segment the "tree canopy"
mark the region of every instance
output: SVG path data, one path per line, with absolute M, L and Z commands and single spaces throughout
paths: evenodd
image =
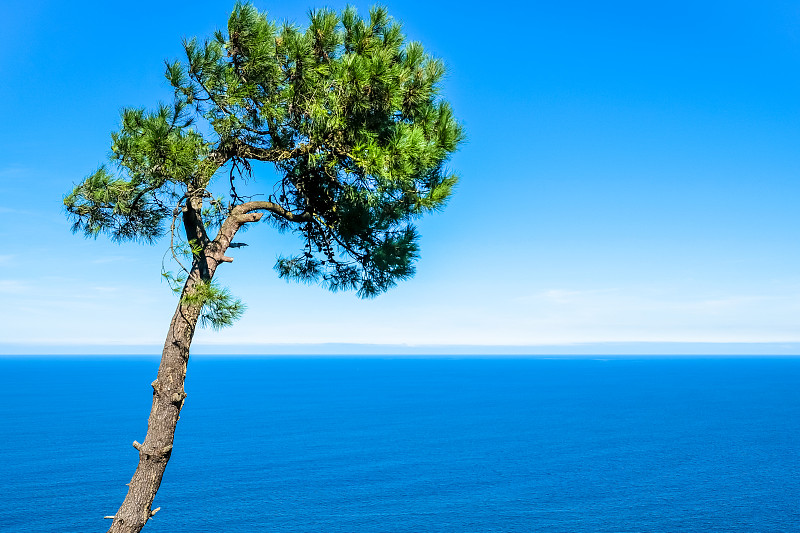
M 92 237 L 103 233 L 118 241 L 133 240 L 152 242 L 167 234 L 181 275 L 164 274 L 179 286 L 192 272 L 181 258 L 188 257 L 204 281 L 211 277 L 202 264 L 213 240 L 206 233 L 210 227 L 222 230 L 227 219 L 246 223 L 262 218 L 281 230 L 297 233 L 304 247 L 295 255 L 278 258 L 275 267 L 282 278 L 321 283 L 333 290 L 354 288 L 362 298 L 374 296 L 413 274 L 419 246 L 413 220 L 444 205 L 458 179 L 445 164 L 465 136 L 448 103 L 438 95 L 445 70 L 443 62 L 426 53 L 418 42 L 407 42 L 398 23 L 381 7 L 373 7 L 364 19 L 351 6 L 338 13 L 328 9 L 311 10 L 307 28 L 274 22 L 249 4 L 237 3 L 228 21 L 227 32 L 217 31 L 211 40 L 184 40 L 186 60 L 166 63 L 166 76 L 174 91 L 173 102 L 150 109 L 123 109 L 120 130 L 113 134 L 111 160 L 81 182 L 64 200 L 75 230 Z M 253 162 L 272 162 L 279 178 L 248 197 L 236 188 L 255 175 Z

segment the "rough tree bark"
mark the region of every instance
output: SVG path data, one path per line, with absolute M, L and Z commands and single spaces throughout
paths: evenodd
M 173 316 L 163 349 L 162 356 L 156 380 L 152 381 L 153 401 L 144 443 L 132 442 L 139 453 L 139 464 L 130 482 L 128 492 L 121 506 L 115 515 L 108 533 L 138 533 L 160 508 L 152 509 L 152 504 L 171 455 L 176 426 L 186 395 L 184 388 L 190 346 L 201 311 L 201 306 L 184 304 L 182 297 Z M 182 296 L 191 293 L 198 282 L 211 280 L 219 264 L 233 261 L 224 255 L 238 229 L 244 224 L 260 220 L 264 213 L 250 212 L 256 209 L 269 209 L 264 202 L 252 202 L 235 207 L 220 229 L 214 241 L 208 241 L 202 221 L 199 215 L 199 203 L 190 200 L 184 209 L 184 226 L 189 237 L 196 235 L 203 244 L 203 250 L 194 258 L 192 268 L 183 287 Z

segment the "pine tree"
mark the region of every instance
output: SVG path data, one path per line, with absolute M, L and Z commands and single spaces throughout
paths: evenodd
M 166 76 L 174 92 L 173 102 L 151 110 L 124 109 L 119 131 L 113 134 L 110 163 L 87 177 L 63 200 L 75 231 L 93 237 L 103 233 L 115 240 L 154 242 L 166 238 L 175 267 L 161 270 L 179 297 L 153 387 L 153 403 L 144 443 L 134 442 L 140 461 L 109 532 L 139 532 L 156 511 L 150 509 L 171 453 L 175 428 L 185 398 L 184 383 L 191 342 L 197 323 L 215 328 L 227 327 L 241 315 L 245 306 L 212 279 L 219 265 L 233 260 L 225 255 L 240 228 L 262 220 L 299 237 L 302 247 L 297 255 L 278 258 L 275 268 L 281 278 L 320 283 L 331 290 L 354 289 L 360 297 L 373 297 L 412 275 L 419 250 L 413 220 L 444 205 L 458 179 L 444 165 L 464 137 L 448 103 L 438 95 L 445 68 L 416 42 L 406 42 L 400 26 L 382 7 L 372 8 L 367 19 L 349 7 L 339 13 L 326 9 L 310 11 L 308 28 L 274 22 L 248 4 L 236 4 L 226 30 L 201 43 L 194 39 L 184 41 L 186 60 L 166 64 Z M 242 191 L 244 181 L 255 181 L 254 162 L 272 162 L 277 178 L 255 199 Z

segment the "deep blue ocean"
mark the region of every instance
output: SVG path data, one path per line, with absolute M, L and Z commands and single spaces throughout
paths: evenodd
M 344 358 L 198 358 L 190 360 L 186 403 L 179 423 L 173 455 L 155 503 L 161 510 L 144 530 L 151 532 L 779 532 L 800 532 L 800 358 Z M 0 532 L 102 532 L 110 525 L 102 516 L 115 513 L 138 460 L 131 441 L 144 439 L 157 358 L 104 358 L 0 359 Z

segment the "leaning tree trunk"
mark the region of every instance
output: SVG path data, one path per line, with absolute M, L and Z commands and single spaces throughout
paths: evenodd
M 134 440 L 133 446 L 140 452 L 138 466 L 129 484 L 128 493 L 116 514 L 108 533 L 138 533 L 158 509 L 152 510 L 152 504 L 171 454 L 176 426 L 185 397 L 184 386 L 190 345 L 200 312 L 200 306 L 188 306 L 180 302 L 172 319 L 164 346 L 161 361 L 156 380 L 152 382 L 153 399 L 146 437 L 141 445 Z M 195 282 L 190 276 L 183 291 L 191 290 Z
M 182 297 L 173 316 L 164 346 L 161 361 L 156 380 L 152 382 L 153 400 L 146 436 L 143 443 L 134 442 L 133 446 L 139 451 L 139 462 L 122 505 L 114 516 L 112 524 L 107 533 L 138 533 L 159 508 L 152 509 L 152 504 L 162 479 L 171 454 L 176 426 L 185 397 L 184 386 L 190 346 L 202 306 L 185 304 L 183 296 L 192 293 L 196 284 L 201 281 L 210 282 L 219 264 L 233 261 L 224 255 L 238 229 L 244 224 L 260 220 L 263 214 L 248 212 L 258 206 L 253 203 L 235 207 L 213 241 L 208 240 L 199 215 L 200 209 L 190 203 L 184 211 L 184 224 L 189 238 L 196 239 L 204 245 L 203 250 L 195 260 L 182 292 Z

